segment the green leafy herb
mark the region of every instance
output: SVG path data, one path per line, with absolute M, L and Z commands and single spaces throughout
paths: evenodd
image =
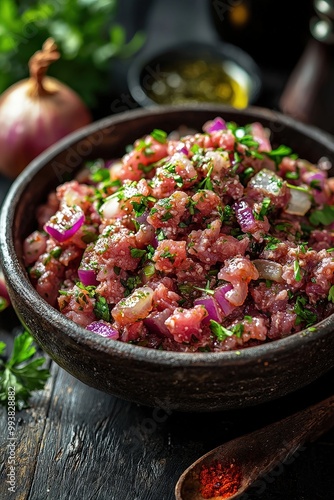
M 34 357 L 36 350 L 33 344 L 34 341 L 30 333 L 26 331 L 14 338 L 14 346 L 10 357 L 7 362 L 3 362 L 0 358 L 0 404 L 7 406 L 8 394 L 11 388 L 15 388 L 15 404 L 16 408 L 20 409 L 28 407 L 28 402 L 33 391 L 43 389 L 50 374 L 49 370 L 41 367 L 45 362 L 45 357 Z M 0 354 L 3 354 L 6 346 L 4 342 L 0 342 Z
M 287 156 L 290 156 L 290 158 L 297 159 L 297 155 L 293 154 L 292 156 L 292 149 L 284 145 L 280 145 L 279 147 L 271 151 L 265 152 L 263 153 L 267 156 L 273 160 L 277 166 L 281 163 L 282 159 Z
M 94 308 L 94 312 L 97 319 L 101 319 L 108 322 L 110 321 L 110 312 L 108 304 L 105 298 L 99 295 L 96 295 L 96 300 Z
M 312 325 L 317 321 L 317 317 L 315 313 L 305 307 L 307 303 L 307 299 L 306 298 L 302 296 L 298 296 L 294 307 L 294 311 L 297 315 L 296 324 L 298 325 L 304 322 L 306 323 L 305 327 L 308 327 Z
M 131 276 L 126 279 L 128 280 L 120 280 L 125 289 L 124 293 L 124 297 L 126 297 L 131 294 L 134 289 L 140 284 L 141 284 L 141 280 L 139 276 Z
M 310 215 L 309 219 L 310 223 L 316 226 L 320 224 L 327 225 L 328 225 L 334 222 L 334 206 L 324 205 L 323 209 L 319 210 L 314 210 L 312 214 Z
M 210 328 L 212 332 L 217 338 L 219 341 L 223 341 L 227 338 L 233 336 L 231 335 L 236 335 L 240 339 L 244 331 L 244 326 L 242 323 L 238 323 L 231 328 L 230 330 L 224 327 L 214 320 L 210 320 Z
M 333 247 L 328 249 L 325 251 L 329 252 L 329 253 L 334 251 L 334 248 Z
M 297 172 L 287 172 L 285 175 L 286 178 L 291 180 L 295 180 L 299 179 L 299 173 Z
M 4 297 L 0 296 L 0 312 L 1 312 L 8 307 L 9 303 L 8 302 Z
M 264 238 L 267 243 L 265 247 L 265 250 L 275 250 L 280 242 L 280 240 L 276 238 L 269 235 L 268 235 L 264 237 Z
M 17 2 L 16 0 L 3 0 L 1 17 L 0 58 L 0 93 L 27 75 L 27 63 L 32 54 L 41 48 L 47 37 L 54 37 L 60 49 L 61 59 L 50 70 L 50 74 L 66 84 L 78 93 L 90 108 L 96 106 L 101 95 L 109 96 L 110 88 L 110 72 L 115 56 L 125 58 L 132 56 L 141 47 L 145 40 L 144 34 L 138 31 L 128 42 L 125 28 L 116 22 L 117 4 L 116 0 L 74 0 L 58 1 L 50 0 Z M 126 100 L 116 99 L 112 107 L 112 112 L 122 111 L 129 107 Z M 87 68 L 89 68 L 89 78 L 87 78 Z
M 158 129 L 154 129 L 151 133 L 150 135 L 157 141 L 163 144 L 166 143 L 167 139 L 167 134 L 165 131 Z
M 232 331 L 227 329 L 214 320 L 210 320 L 210 328 L 212 333 L 216 336 L 219 341 L 223 341 L 227 338 L 232 336 L 233 332 Z
M 131 248 L 130 250 L 131 256 L 135 258 L 139 258 L 143 257 L 146 253 L 146 250 L 134 248 Z
M 296 190 L 302 192 L 306 192 L 304 193 L 310 194 L 309 188 L 308 187 L 298 186 L 288 183 L 286 184 L 288 188 Z
M 297 282 L 301 281 L 302 277 L 300 265 L 298 260 L 296 259 L 294 262 L 294 275 L 295 279 Z
M 334 303 L 334 285 L 332 286 L 331 287 L 329 291 L 328 297 L 328 301 L 330 301 Z
M 265 197 L 262 202 L 262 205 L 259 213 L 258 213 L 254 211 L 254 216 L 256 220 L 264 221 L 264 217 L 267 213 L 269 209 L 271 202 L 270 198 Z
M 202 189 L 213 190 L 213 186 L 211 178 L 211 176 L 213 169 L 213 165 L 211 165 L 206 176 L 199 184 L 199 189 Z

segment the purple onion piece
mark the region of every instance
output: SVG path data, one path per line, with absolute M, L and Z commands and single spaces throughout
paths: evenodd
M 85 269 L 79 268 L 78 271 L 78 276 L 80 280 L 83 284 L 85 286 L 96 286 L 99 284 L 96 278 L 96 274 L 94 270 L 90 269 Z
M 215 119 L 211 121 L 204 125 L 203 130 L 208 133 L 212 133 L 218 131 L 225 130 L 227 129 L 225 121 L 220 117 L 216 117 Z
M 83 225 L 85 218 L 84 214 L 81 208 L 67 207 L 66 208 L 58 212 L 51 218 L 49 222 L 44 225 L 44 230 L 51 236 L 59 242 L 63 242 L 67 240 L 73 236 L 79 229 Z
M 87 326 L 86 329 L 106 338 L 118 339 L 119 337 L 119 332 L 113 327 L 101 321 L 94 321 Z
M 180 153 L 184 154 L 184 155 L 188 156 L 189 152 L 187 147 L 184 145 L 179 144 L 181 145 L 177 146 L 177 152 Z
M 165 321 L 171 316 L 171 312 L 168 308 L 163 311 L 156 311 L 149 314 L 143 321 L 145 326 L 146 326 L 150 333 L 155 333 L 162 337 L 172 337 L 168 329 L 165 324 Z
M 254 217 L 253 212 L 248 203 L 242 200 L 233 205 L 233 209 L 234 209 L 236 217 L 242 231 L 245 232 L 249 232 L 253 230 L 256 226 L 256 222 Z
M 146 224 L 147 222 L 147 218 L 149 214 L 148 210 L 147 212 L 146 210 L 143 214 L 137 217 L 136 216 L 136 221 L 140 224 Z
M 194 305 L 202 305 L 204 306 L 208 313 L 208 314 L 202 321 L 203 324 L 207 324 L 212 320 L 217 321 L 219 324 L 222 320 L 222 316 L 217 303 L 215 299 L 211 296 L 203 296 L 194 300 Z
M 235 308 L 226 298 L 226 293 L 233 289 L 233 286 L 230 284 L 225 284 L 215 289 L 214 296 L 215 299 L 219 305 L 224 315 L 224 316 L 228 316 Z
M 305 173 L 303 177 L 305 182 L 310 185 L 312 182 L 316 181 L 316 182 L 319 187 L 319 188 L 323 189 L 324 185 L 324 183 L 327 177 L 327 173 L 323 171 L 319 171 L 317 172 L 309 172 Z

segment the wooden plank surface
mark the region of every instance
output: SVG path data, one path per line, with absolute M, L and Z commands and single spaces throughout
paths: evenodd
M 187 414 L 173 413 L 140 406 L 109 396 L 86 386 L 52 363 L 52 374 L 45 391 L 40 391 L 32 400 L 33 408 L 17 413 L 17 486 L 15 495 L 8 494 L 6 483 L 0 482 L 0 499 L 39 500 L 49 499 L 66 500 L 172 500 L 174 496 L 174 486 L 180 474 L 191 462 L 210 449 L 227 440 L 256 428 L 269 420 L 276 419 L 274 414 L 259 414 L 255 408 L 239 412 L 204 414 Z M 309 445 L 296 456 L 293 462 L 266 478 L 262 484 L 250 490 L 249 499 L 278 500 L 330 500 L 334 497 L 333 460 L 334 432 L 329 432 L 317 442 Z M 6 470 L 6 418 L 2 412 L 0 420 L 0 430 L 1 478 Z M 280 415 L 279 404 L 273 408 Z

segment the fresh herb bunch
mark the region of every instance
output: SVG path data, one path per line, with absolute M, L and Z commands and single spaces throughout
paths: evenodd
M 140 48 L 144 40 L 143 34 L 139 32 L 127 43 L 124 28 L 114 22 L 118 0 L 37 0 L 39 1 L 25 0 L 18 2 L 14 0 L 1 0 L 0 33 L 0 93 L 7 89 L 12 84 L 28 76 L 28 60 L 43 44 L 48 37 L 52 37 L 56 41 L 62 57 L 47 73 L 55 77 L 77 92 L 89 107 L 94 107 L 97 103 L 97 96 L 102 94 L 108 90 L 111 61 L 114 56 L 129 57 Z
M 0 404 L 7 406 L 8 391 L 10 387 L 15 387 L 15 405 L 17 409 L 27 408 L 29 399 L 33 391 L 43 389 L 50 374 L 49 370 L 41 367 L 45 361 L 44 357 L 35 357 L 36 349 L 33 344 L 33 339 L 27 330 L 15 337 L 13 348 L 11 355 L 5 363 L 0 357 Z M 5 342 L 0 342 L 0 356 L 3 356 L 6 346 Z

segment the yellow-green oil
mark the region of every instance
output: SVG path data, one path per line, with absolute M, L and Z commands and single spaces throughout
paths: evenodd
M 247 108 L 249 95 L 247 81 L 242 74 L 242 71 L 235 71 L 235 67 L 227 63 L 219 62 L 210 62 L 198 59 L 193 61 L 181 60 L 170 62 L 161 62 L 159 75 L 149 89 L 146 89 L 148 96 L 155 102 L 159 104 L 178 104 L 190 102 L 207 102 L 228 104 L 236 108 Z

